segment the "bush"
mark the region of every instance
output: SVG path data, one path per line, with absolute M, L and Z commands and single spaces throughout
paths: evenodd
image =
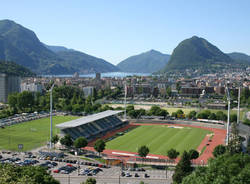
M 246 119 L 242 122 L 245 124 L 250 126 L 250 120 L 248 119 Z

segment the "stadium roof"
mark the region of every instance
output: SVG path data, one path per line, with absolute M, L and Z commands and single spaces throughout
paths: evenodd
M 118 111 L 108 110 L 103 112 L 102 112 L 87 116 L 77 119 L 66 122 L 59 124 L 58 124 L 55 126 L 62 129 L 66 128 L 70 128 L 77 127 L 81 125 L 89 123 L 97 120 L 102 119 L 109 116 L 115 115 L 124 111 Z

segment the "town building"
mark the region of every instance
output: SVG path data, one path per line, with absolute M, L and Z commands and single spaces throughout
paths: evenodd
M 0 74 L 0 102 L 2 102 L 6 103 L 8 98 L 8 95 L 12 93 L 19 92 L 20 92 L 20 78 L 16 76 L 13 76 L 5 74 Z
M 34 92 L 38 92 L 42 93 L 43 89 L 43 86 L 41 84 L 37 83 L 22 83 L 21 86 L 21 92 L 26 91 Z

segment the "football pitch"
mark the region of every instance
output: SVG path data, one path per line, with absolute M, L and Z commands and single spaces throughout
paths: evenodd
M 21 123 L 10 126 L 6 126 L 4 129 L 0 128 L 0 150 L 10 150 L 17 151 L 18 149 L 18 144 L 23 144 L 23 150 L 21 151 L 25 151 L 33 149 L 44 145 L 49 141 L 50 129 L 50 118 L 48 117 L 49 118 L 44 118 Z M 80 117 L 68 116 L 56 116 L 54 117 L 53 118 L 53 135 L 55 135 L 59 133 L 59 129 L 55 128 L 55 125 L 61 123 L 75 119 L 79 118 Z
M 167 150 L 173 148 L 182 153 L 184 150 L 197 149 L 200 144 L 207 134 L 213 133 L 209 131 L 202 129 L 190 127 L 179 127 L 175 126 L 159 125 L 142 125 L 125 134 L 114 139 L 106 143 L 106 149 L 118 150 L 136 152 L 140 146 L 145 145 L 149 148 L 151 154 L 166 155 Z

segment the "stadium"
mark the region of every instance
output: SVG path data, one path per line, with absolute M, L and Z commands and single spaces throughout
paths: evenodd
M 194 124 L 170 121 L 157 121 L 151 120 L 136 122 L 130 122 L 121 120 L 118 116 L 123 111 L 115 111 L 109 110 L 59 124 L 55 126 L 60 129 L 61 135 L 70 134 L 73 139 L 82 136 L 86 137 L 90 144 L 84 149 L 94 153 L 94 141 L 99 138 L 106 140 L 106 148 L 103 153 L 103 156 L 108 160 L 117 160 L 135 163 L 139 160 L 139 157 L 137 151 L 140 146 L 144 145 L 148 146 L 150 151 L 147 158 L 156 161 L 168 160 L 167 154 L 167 150 L 173 148 L 181 153 L 185 150 L 195 149 L 200 152 L 200 156 L 196 161 L 196 163 L 204 164 L 212 156 L 212 152 L 215 146 L 219 144 L 224 144 L 226 132 L 223 126 L 212 127 L 207 123 L 200 123 Z M 144 159 L 144 164 L 146 163 Z
M 100 138 L 105 135 L 109 132 L 118 129 L 127 125 L 128 123 L 127 121 L 123 121 L 119 119 L 116 115 L 122 112 L 123 111 L 113 111 L 109 110 L 107 111 L 106 111 L 91 115 L 70 121 L 56 125 L 56 127 L 60 129 L 61 131 L 61 136 L 67 134 L 71 135 L 72 138 L 75 139 L 81 136 L 85 137 L 88 141 L 91 141 L 97 138 Z

